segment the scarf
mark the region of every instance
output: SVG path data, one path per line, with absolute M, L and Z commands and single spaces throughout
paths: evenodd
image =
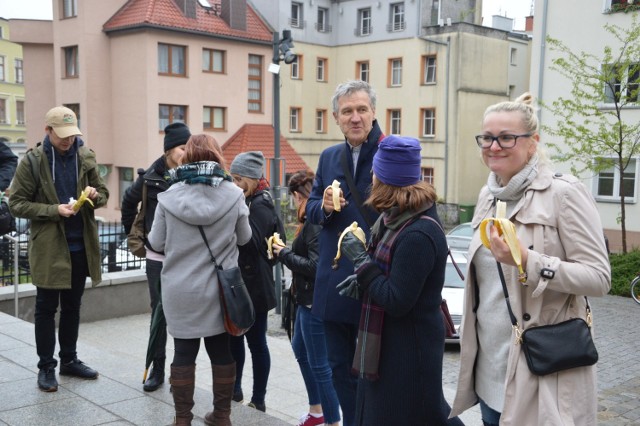
M 356 350 L 351 371 L 359 377 L 371 381 L 375 381 L 379 379 L 378 369 L 380 356 L 382 331 L 384 320 L 384 309 L 373 301 L 369 293 L 365 292 L 361 310 Z M 431 207 L 434 203 L 427 203 L 416 211 L 407 211 L 400 213 L 398 208 L 394 207 L 382 213 L 372 228 L 371 233 L 371 243 L 367 251 L 372 259 L 380 268 L 385 276 L 389 276 L 392 258 L 392 251 L 395 240 L 402 230 L 423 212 Z
M 498 199 L 504 201 L 514 201 L 520 199 L 525 189 L 528 187 L 538 174 L 538 155 L 535 153 L 525 166 L 515 175 L 510 179 L 507 185 L 503 186 L 501 181 L 494 172 L 490 173 L 487 184 L 488 189 L 493 196 Z
M 177 167 L 168 171 L 171 185 L 178 182 L 184 182 L 187 184 L 205 184 L 214 187 L 218 187 L 222 181 L 226 180 L 233 183 L 232 177 L 214 161 L 202 161 L 185 164 Z

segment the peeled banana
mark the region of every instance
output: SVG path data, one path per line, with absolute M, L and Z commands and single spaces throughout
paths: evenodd
M 504 235 L 504 240 L 508 246 L 519 271 L 519 278 L 521 282 L 526 282 L 526 275 L 522 267 L 522 263 L 520 245 L 516 232 L 515 226 L 506 216 L 506 202 L 501 201 L 497 201 L 496 206 L 496 218 L 487 218 L 482 221 L 480 225 L 480 237 L 483 244 L 486 248 L 491 249 L 491 244 L 489 235 L 487 228 L 492 224 L 496 226 L 500 235 Z
M 356 238 L 357 238 L 366 246 L 366 237 L 365 233 L 363 229 L 359 227 L 357 221 L 354 221 L 351 225 L 344 229 L 339 238 L 337 248 L 337 253 L 333 261 L 332 265 L 332 269 L 337 269 L 339 260 L 341 256 L 341 247 L 342 241 L 344 237 L 347 233 L 352 232 Z
M 69 201 L 72 205 L 72 207 L 75 212 L 79 211 L 79 210 L 85 202 L 87 202 L 92 206 L 90 207 L 94 207 L 94 205 L 92 201 L 88 196 L 88 192 L 87 190 L 83 190 L 78 200 L 73 200 L 73 198 Z
M 332 199 L 335 211 L 341 211 L 340 198 L 341 189 L 340 188 L 340 183 L 339 181 L 334 179 L 331 185 L 326 188 L 324 192 L 326 193 L 326 192 L 330 187 L 332 190 Z M 324 209 L 324 202 L 322 206 Z
M 281 240 L 280 235 L 278 232 L 274 232 L 274 234 L 267 239 L 267 253 L 268 259 L 273 259 L 274 255 L 273 254 L 273 244 L 276 244 L 281 246 L 285 246 L 285 243 Z

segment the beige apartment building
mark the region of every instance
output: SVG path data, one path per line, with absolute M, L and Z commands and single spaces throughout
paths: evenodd
M 11 20 L 12 38 L 23 46 L 25 69 L 25 87 L 29 102 L 26 108 L 28 146 L 33 146 L 44 137 L 44 115 L 51 106 L 66 105 L 77 113 L 84 141 L 94 150 L 111 194 L 108 206 L 97 213 L 109 220 L 120 220 L 119 206 L 124 191 L 136 177 L 136 169 L 145 168 L 163 152 L 164 126 L 175 121 L 184 121 L 194 133 L 208 132 L 222 144 L 246 124 L 272 125 L 272 78 L 267 69 L 272 57 L 272 31 L 245 0 L 222 0 L 213 7 L 204 7 L 198 0 L 53 0 L 53 21 Z
M 12 42 L 8 20 L 0 17 L 0 137 L 6 139 L 15 153 L 19 154 L 24 151 L 26 133 L 25 106 L 24 70 L 22 49 L 20 45 Z

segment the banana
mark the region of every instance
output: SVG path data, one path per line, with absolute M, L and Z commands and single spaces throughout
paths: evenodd
M 334 270 L 338 268 L 338 262 L 341 256 L 341 247 L 342 241 L 344 237 L 347 233 L 352 232 L 366 247 L 366 237 L 365 233 L 363 229 L 359 227 L 357 221 L 354 221 L 351 225 L 344 229 L 339 238 L 338 242 L 338 246 L 337 253 L 333 261 L 332 266 Z
M 72 207 L 75 212 L 79 211 L 79 210 L 85 202 L 87 202 L 92 206 L 90 207 L 94 207 L 92 200 L 88 198 L 88 192 L 85 190 L 83 190 L 78 200 L 74 200 L 72 199 L 71 198 L 70 203 L 72 203 Z
M 273 259 L 274 255 L 273 254 L 273 245 L 274 243 L 278 245 L 283 246 L 286 244 L 281 240 L 280 235 L 278 232 L 274 232 L 274 234 L 267 239 L 267 253 L 268 259 Z
M 332 188 L 332 194 L 334 209 L 336 211 L 341 211 L 340 198 L 340 194 L 341 190 L 340 187 L 340 183 L 339 181 L 334 179 L 331 186 Z
M 482 221 L 480 225 L 480 234 L 481 240 L 484 246 L 489 249 L 491 248 L 491 244 L 487 228 L 492 224 L 496 226 L 500 235 L 504 235 L 504 239 L 508 246 L 515 262 L 518 268 L 521 282 L 526 282 L 526 276 L 522 267 L 520 244 L 516 232 L 515 226 L 510 220 L 506 218 L 506 203 L 501 201 L 497 201 L 496 206 L 496 218 L 487 218 Z

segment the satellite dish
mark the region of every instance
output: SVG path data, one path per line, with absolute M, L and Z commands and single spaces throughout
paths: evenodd
M 106 177 L 109 173 L 109 169 L 108 166 L 101 164 L 99 166 L 98 164 L 100 178 L 101 176 L 102 178 Z

